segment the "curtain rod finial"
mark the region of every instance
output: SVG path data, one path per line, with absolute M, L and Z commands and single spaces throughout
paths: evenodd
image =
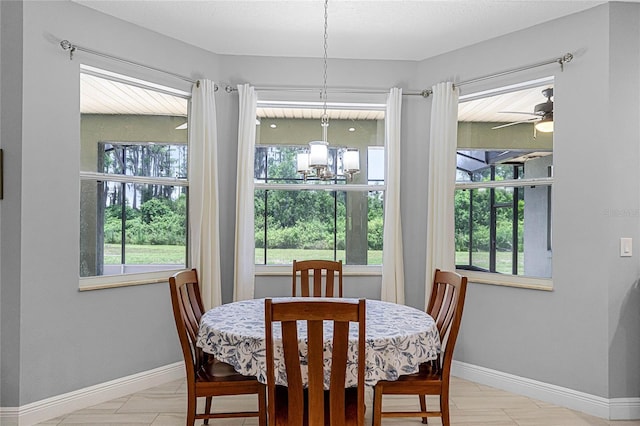
M 61 48 L 66 51 L 68 50 L 69 51 L 70 59 L 71 61 L 73 58 L 73 53 L 75 52 L 76 48 L 72 43 L 67 40 L 62 40 L 60 43 Z
M 569 62 L 573 59 L 573 55 L 570 53 L 565 54 L 565 55 L 558 59 L 558 63 L 559 63 L 561 68 L 561 72 L 564 71 L 564 64 Z

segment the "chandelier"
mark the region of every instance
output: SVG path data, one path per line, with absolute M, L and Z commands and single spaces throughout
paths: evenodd
M 303 175 L 305 182 L 308 177 L 314 177 L 318 179 L 325 180 L 333 179 L 336 175 L 329 169 L 328 162 L 328 146 L 327 135 L 329 124 L 329 116 L 327 113 L 327 70 L 328 24 L 328 0 L 324 1 L 324 43 L 323 72 L 323 84 L 321 93 L 321 97 L 323 102 L 323 111 L 320 122 L 322 129 L 322 140 L 316 140 L 308 143 L 309 147 L 307 152 L 298 153 L 296 158 L 297 172 Z M 347 148 L 342 153 L 342 157 L 343 173 L 347 176 L 349 180 L 353 180 L 353 175 L 360 171 L 359 159 L 359 149 Z

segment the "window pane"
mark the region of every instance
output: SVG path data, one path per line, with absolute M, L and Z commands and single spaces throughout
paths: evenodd
M 385 164 L 385 154 L 384 147 L 376 146 L 374 147 L 368 147 L 368 160 L 367 168 L 368 178 L 368 184 L 384 184 L 385 170 L 384 168 Z
M 93 223 L 97 220 L 101 224 L 94 240 L 90 241 L 86 238 L 81 240 L 81 277 L 134 273 L 183 268 L 186 264 L 186 188 L 155 185 L 137 185 L 115 182 L 100 182 L 82 181 L 81 205 L 87 207 L 81 209 L 81 224 Z M 95 199 L 95 194 L 99 194 L 99 202 Z
M 136 176 L 186 178 L 187 162 L 187 146 L 183 144 L 177 145 L 151 143 L 99 143 L 98 150 L 103 151 L 101 173 L 122 174 Z
M 508 274 L 525 275 L 546 278 L 551 277 L 551 257 L 550 186 L 539 186 L 535 187 L 494 188 L 495 236 L 491 230 L 491 189 L 456 190 L 456 266 L 465 268 Z M 514 198 L 517 203 L 517 214 L 514 218 Z M 468 222 L 470 210 L 472 221 Z
M 490 190 L 486 189 L 480 189 L 476 190 L 471 190 L 471 204 L 473 208 L 471 212 L 471 243 L 472 261 L 471 265 L 476 268 L 489 271 L 490 267 L 489 257 L 491 244 L 490 239 Z
M 258 183 L 287 184 L 302 184 L 306 182 L 302 174 L 297 172 L 297 155 L 308 152 L 307 146 L 289 146 L 281 145 L 279 146 L 257 146 L 255 151 L 254 164 L 254 181 Z M 327 180 L 328 183 L 345 183 L 346 179 L 342 174 L 342 157 L 339 149 L 330 147 L 328 150 L 328 168 L 334 176 L 334 178 Z M 308 177 L 306 181 L 319 181 L 318 183 L 326 182 L 313 177 Z M 338 169 L 338 174 L 336 174 L 336 166 Z
M 291 264 L 293 260 L 321 259 L 332 260 L 341 260 L 346 264 L 358 265 L 381 264 L 382 256 L 383 203 L 381 191 L 352 191 L 346 192 L 305 190 L 301 191 L 271 190 L 256 190 L 255 195 L 255 255 L 257 264 Z M 359 220 L 364 211 L 369 219 L 364 221 Z

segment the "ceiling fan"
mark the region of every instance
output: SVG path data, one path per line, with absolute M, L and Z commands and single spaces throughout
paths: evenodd
M 545 132 L 553 132 L 553 102 L 551 99 L 553 95 L 553 88 L 547 88 L 542 91 L 543 96 L 547 98 L 545 102 L 535 105 L 533 113 L 527 112 L 503 111 L 501 113 L 522 114 L 531 115 L 535 117 L 524 120 L 517 121 L 493 127 L 491 129 L 498 129 L 518 124 L 532 122 L 534 123 L 534 138 L 535 136 L 535 131 Z

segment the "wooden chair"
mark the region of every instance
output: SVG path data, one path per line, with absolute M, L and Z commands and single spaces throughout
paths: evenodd
M 353 301 L 274 301 L 266 298 L 265 305 L 266 348 L 269 426 L 327 426 L 364 425 L 365 406 L 364 399 L 365 347 L 365 300 Z M 359 324 L 357 372 L 357 387 L 344 388 L 346 378 L 350 320 Z M 275 385 L 273 322 L 281 321 L 283 351 L 285 360 L 287 386 Z M 323 320 L 333 321 L 333 347 L 331 357 L 330 388 L 324 391 L 323 350 Z M 305 320 L 308 332 L 308 364 L 301 364 L 297 328 L 297 320 Z M 308 370 L 308 388 L 303 388 L 301 367 Z
M 450 426 L 449 400 L 450 372 L 454 349 L 461 322 L 467 284 L 467 279 L 456 273 L 436 270 L 433 287 L 428 306 L 427 311 L 434 319 L 437 325 L 442 344 L 442 350 L 438 360 L 421 364 L 418 372 L 414 374 L 401 376 L 397 381 L 381 381 L 376 384 L 374 391 L 373 426 L 380 426 L 382 417 L 423 417 L 422 423 L 427 424 L 427 417 L 441 417 L 443 426 Z M 382 398 L 383 394 L 408 395 L 414 394 L 419 396 L 420 411 L 408 412 L 382 412 Z M 426 395 L 440 395 L 440 411 L 427 411 L 426 402 Z
M 266 388 L 253 377 L 247 377 L 236 373 L 231 365 L 215 360 L 212 356 L 203 352 L 196 344 L 200 319 L 204 311 L 199 289 L 197 273 L 195 269 L 178 272 L 169 278 L 169 284 L 175 322 L 185 361 L 188 393 L 187 426 L 193 426 L 196 419 L 204 419 L 207 425 L 210 418 L 251 417 L 258 417 L 260 426 L 266 426 Z M 257 411 L 211 413 L 212 396 L 246 395 L 246 394 L 257 394 L 259 407 Z M 205 410 L 202 414 L 197 412 L 197 397 L 206 397 Z
M 297 295 L 297 287 L 298 275 L 300 278 L 300 295 L 304 297 L 312 296 L 315 297 L 334 297 L 334 288 L 335 276 L 337 273 L 338 279 L 338 297 L 343 297 L 342 285 L 343 281 L 342 265 L 342 261 L 314 260 L 299 261 L 293 260 L 293 267 L 292 297 Z M 310 273 L 313 270 L 313 287 L 311 290 Z M 323 288 L 322 278 L 325 274 L 324 287 L 324 295 Z

